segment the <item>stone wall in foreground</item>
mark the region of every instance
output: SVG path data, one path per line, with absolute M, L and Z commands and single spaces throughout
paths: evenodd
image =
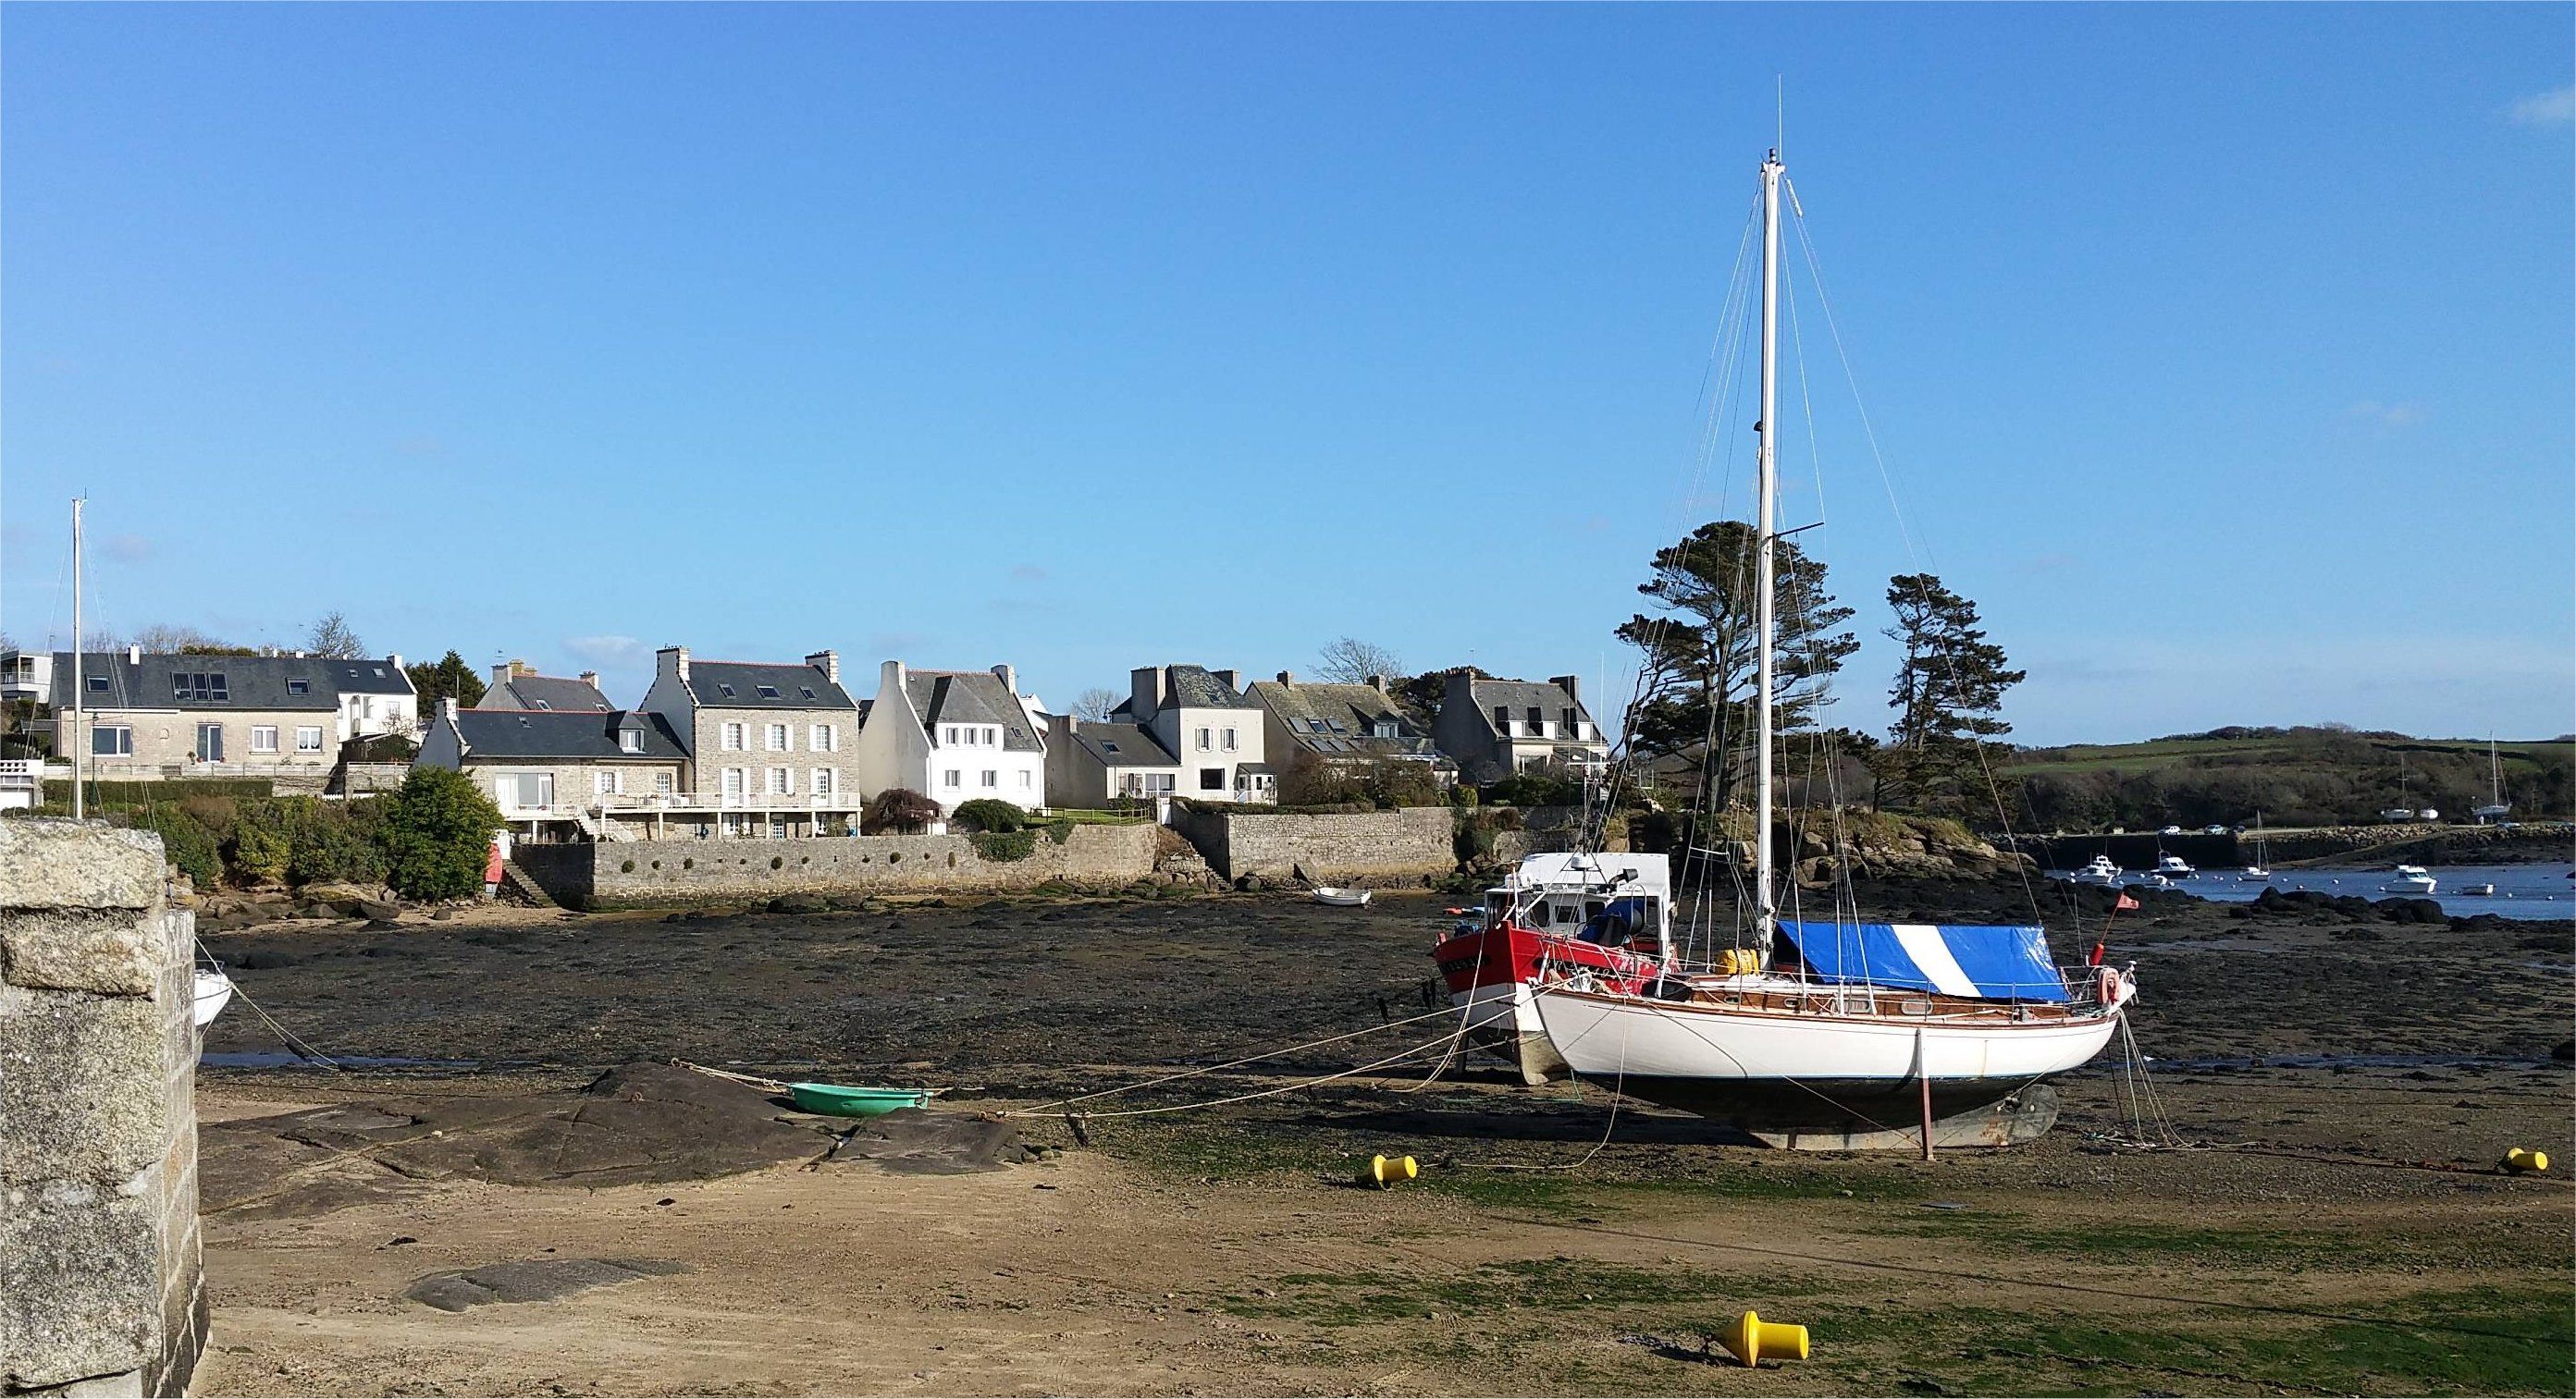
M 1452 811 L 1446 806 L 1359 813 L 1284 813 L 1175 809 L 1172 827 L 1190 841 L 1218 874 L 1231 882 L 1249 876 L 1327 884 L 1377 886 L 1419 884 L 1448 875 L 1456 867 Z
M 153 1395 L 182 1393 L 205 1342 L 206 1310 L 196 1203 L 192 916 L 166 901 L 163 849 L 157 835 L 59 820 L 0 819 L 0 1394 Z
M 971 835 L 893 835 L 786 840 L 708 839 L 516 845 L 512 858 L 557 901 L 576 908 L 626 908 L 772 898 L 788 895 L 917 894 L 1014 891 L 1054 882 L 1095 889 L 1120 888 L 1155 876 L 1158 829 L 1150 824 L 1077 826 L 1061 844 L 1045 831 L 1034 832 L 1025 856 L 1015 859 L 989 858 Z

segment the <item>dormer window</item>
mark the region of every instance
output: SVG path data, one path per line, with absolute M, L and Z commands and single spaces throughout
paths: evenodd
M 1397 722 L 1389 718 L 1382 718 L 1375 721 L 1372 726 L 1373 736 L 1380 739 L 1393 739 L 1399 736 Z
M 644 749 L 642 730 L 629 728 L 621 731 L 619 737 L 620 748 L 622 752 L 640 754 Z
M 288 694 L 296 696 L 308 695 L 310 691 L 309 679 L 301 678 L 290 678 L 287 682 Z

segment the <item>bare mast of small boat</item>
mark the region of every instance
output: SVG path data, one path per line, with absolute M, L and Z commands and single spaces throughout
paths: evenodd
M 75 497 L 72 502 L 73 541 L 72 546 L 73 597 L 71 686 L 73 711 L 71 742 L 72 780 L 71 815 L 76 822 L 85 816 L 81 758 L 88 741 L 83 735 L 84 680 L 83 675 L 82 594 L 83 516 L 85 497 Z
M 1757 497 L 1755 525 L 1757 660 L 1754 738 L 1756 746 L 1755 877 L 1757 965 L 1770 966 L 1777 918 L 1772 851 L 1776 504 L 1776 372 L 1782 163 L 1775 147 L 1760 166 L 1763 213 L 1762 305 L 1756 457 Z

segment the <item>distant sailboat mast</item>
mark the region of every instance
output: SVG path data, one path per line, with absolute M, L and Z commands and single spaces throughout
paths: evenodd
M 77 497 L 72 501 L 73 551 L 72 687 L 73 719 L 71 740 L 72 782 L 71 815 L 76 822 L 85 816 L 81 758 L 86 744 L 83 733 L 83 692 L 85 688 L 83 674 L 82 593 L 83 511 L 86 500 Z
M 1756 586 L 1757 662 L 1754 735 L 1756 746 L 1756 816 L 1753 835 L 1755 850 L 1756 941 L 1760 966 L 1770 965 L 1777 919 L 1772 846 L 1773 806 L 1773 685 L 1774 681 L 1776 474 L 1775 432 L 1780 192 L 1783 167 L 1775 148 L 1761 166 L 1763 225 L 1762 337 L 1760 359 L 1760 415 L 1757 424 Z

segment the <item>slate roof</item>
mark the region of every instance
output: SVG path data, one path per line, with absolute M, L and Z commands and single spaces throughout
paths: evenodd
M 489 687 L 474 709 L 509 709 L 572 712 L 613 712 L 614 707 L 597 687 L 584 680 L 522 673 L 506 682 Z
M 1005 752 L 1043 752 L 1043 745 L 1022 705 L 996 674 L 988 671 L 953 672 L 906 670 L 905 689 L 915 711 L 921 715 L 926 730 L 935 737 L 940 723 L 1000 725 L 1003 730 Z
M 646 712 L 527 711 L 477 708 L 460 710 L 452 717 L 465 743 L 466 760 L 543 759 L 590 761 L 679 761 L 687 757 L 677 737 L 660 715 Z M 643 751 L 630 753 L 619 747 L 619 730 L 633 723 L 644 733 Z
M 416 691 L 402 668 L 392 664 L 389 658 L 356 658 L 352 659 L 325 659 L 318 662 L 334 676 L 334 685 L 338 694 L 410 695 Z
M 1329 759 L 1398 757 L 1433 758 L 1437 755 L 1431 738 L 1413 730 L 1413 725 L 1389 696 L 1366 684 L 1254 681 L 1249 690 L 1254 701 L 1271 711 L 1299 745 Z M 1373 724 L 1383 718 L 1393 718 L 1399 725 L 1398 738 L 1379 738 L 1373 734 Z
M 336 711 L 341 667 L 367 664 L 287 656 L 194 655 L 144 655 L 138 664 L 121 651 L 83 654 L 83 705 L 88 708 L 162 709 L 229 711 Z M 72 704 L 73 659 L 70 651 L 55 653 L 51 703 L 62 709 Z M 186 699 L 177 696 L 174 673 L 191 677 Z M 209 678 L 202 698 L 193 682 L 198 674 Z M 289 682 L 305 681 L 305 693 L 294 693 Z M 407 680 L 394 693 L 411 693 Z M 391 670 L 389 662 L 378 660 L 374 665 Z M 217 676 L 224 682 L 219 692 L 213 684 Z
M 1151 733 L 1133 724 L 1077 720 L 1072 727 L 1076 744 L 1105 767 L 1127 768 L 1179 767 L 1179 760 L 1165 750 Z
M 700 707 L 762 709 L 856 708 L 844 687 L 829 679 L 819 667 L 801 662 L 780 664 L 706 661 L 691 661 L 688 685 Z
M 1499 705 L 1509 706 L 1514 719 L 1524 718 L 1529 707 L 1537 707 L 1544 721 L 1554 723 L 1561 721 L 1563 709 L 1575 708 L 1582 719 L 1589 722 L 1592 717 L 1570 694 L 1552 682 L 1477 679 L 1469 682 L 1470 693 L 1476 704 L 1479 717 L 1489 730 L 1493 727 L 1492 710 Z
M 1197 665 L 1174 665 L 1169 668 L 1171 690 L 1176 705 L 1197 708 L 1254 708 L 1254 702 L 1227 686 L 1208 670 Z

